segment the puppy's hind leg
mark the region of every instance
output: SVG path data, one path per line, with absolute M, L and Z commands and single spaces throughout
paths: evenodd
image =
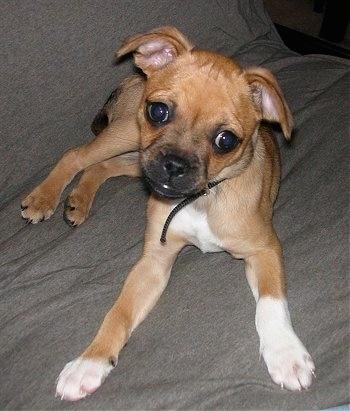
M 101 127 L 102 131 L 90 142 L 82 146 L 68 150 L 62 157 L 44 181 L 39 185 L 23 200 L 21 205 L 22 213 L 22 217 L 30 223 L 36 223 L 48 219 L 54 212 L 59 202 L 61 194 L 64 189 L 77 173 L 92 165 L 121 154 L 138 150 L 140 143 L 139 127 L 137 123 L 137 114 L 144 87 L 144 79 L 140 76 L 132 76 L 125 80 L 122 84 L 120 88 L 117 101 L 109 102 L 111 103 L 108 120 L 109 124 L 106 128 Z
M 109 178 L 123 175 L 128 176 L 137 177 L 141 176 L 141 171 L 139 159 L 139 152 L 131 152 L 112 158 L 91 166 L 85 170 L 79 182 L 65 201 L 64 220 L 72 227 L 76 227 L 83 223 L 87 217 L 97 191 L 101 184 L 102 184 Z

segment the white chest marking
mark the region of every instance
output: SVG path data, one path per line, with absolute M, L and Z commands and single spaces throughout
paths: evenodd
M 171 224 L 171 229 L 180 234 L 185 236 L 187 240 L 197 247 L 203 252 L 213 252 L 222 251 L 223 249 L 219 241 L 210 228 L 208 223 L 206 214 L 196 209 L 190 204 L 176 214 Z

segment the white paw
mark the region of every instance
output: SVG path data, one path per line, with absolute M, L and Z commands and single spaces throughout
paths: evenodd
M 264 297 L 259 299 L 257 304 L 256 321 L 257 330 L 260 337 L 260 352 L 265 361 L 272 380 L 281 387 L 294 391 L 305 389 L 309 388 L 315 375 L 315 366 L 311 357 L 302 343 L 295 333 L 291 325 L 287 303 L 284 299 L 274 299 L 270 297 Z
M 112 369 L 115 368 L 111 364 L 103 360 L 88 360 L 80 357 L 76 359 L 66 364 L 66 365 L 58 377 L 56 391 L 56 396 L 63 400 L 74 401 L 80 400 L 98 389 Z
M 298 339 L 290 339 L 286 341 L 277 341 L 264 347 L 261 353 L 265 361 L 272 380 L 282 388 L 286 388 L 293 391 L 299 391 L 309 388 L 315 375 L 315 366 L 311 357 L 304 347 Z M 284 340 L 283 336 L 280 340 Z

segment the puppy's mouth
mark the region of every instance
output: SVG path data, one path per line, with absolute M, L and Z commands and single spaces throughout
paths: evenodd
M 173 187 L 171 184 L 171 182 L 167 183 L 156 181 L 149 177 L 144 170 L 143 173 L 146 183 L 150 190 L 159 196 L 163 198 L 172 199 L 179 199 L 195 194 L 202 189 L 199 188 L 192 189 L 190 190 L 186 189 L 186 190 Z
M 163 198 L 172 199 L 178 199 L 190 196 L 199 192 L 207 185 L 206 176 L 206 169 L 197 158 L 191 157 L 182 157 L 172 154 L 158 154 L 155 159 L 142 159 L 142 169 L 145 180 L 152 192 Z

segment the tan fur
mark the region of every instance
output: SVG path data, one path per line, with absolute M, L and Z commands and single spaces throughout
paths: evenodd
M 194 50 L 190 42 L 174 28 L 164 28 L 129 39 L 119 51 L 118 57 L 134 51 L 135 61 L 147 76 L 147 80 L 138 75 L 125 80 L 116 103 L 109 111 L 109 125 L 91 142 L 81 147 L 67 151 L 46 179 L 22 203 L 22 216 L 32 223 L 49 218 L 56 208 L 64 188 L 78 172 L 85 169 L 82 179 L 66 202 L 66 218 L 71 225 L 80 225 L 87 216 L 96 190 L 109 177 L 121 175 L 140 176 L 139 152 L 145 167 L 154 161 L 161 150 L 175 149 L 188 156 L 195 154 L 206 171 L 198 172 L 193 183 L 197 191 L 204 189 L 211 180 L 226 179 L 206 196 L 198 199 L 191 206 L 205 214 L 210 229 L 219 240 L 223 248 L 234 256 L 245 260 L 247 277 L 256 298 L 263 296 L 281 297 L 285 295 L 283 260 L 281 247 L 272 225 L 272 211 L 279 184 L 279 155 L 274 137 L 268 129 L 259 125 L 262 120 L 279 122 L 286 138 L 290 137 L 292 125 L 291 115 L 276 80 L 270 72 L 261 68 L 243 69 L 231 59 L 211 52 Z M 166 244 L 161 244 L 159 240 L 163 225 L 175 202 L 151 194 L 148 205 L 145 241 L 142 256 L 128 276 L 120 296 L 105 318 L 97 335 L 83 355 L 86 358 L 97 358 L 114 362 L 133 330 L 148 314 L 167 285 L 172 266 L 179 252 L 190 241 L 170 226 Z M 176 102 L 176 114 L 169 124 L 158 128 L 151 125 L 145 118 L 145 104 L 147 100 Z M 233 151 L 223 155 L 213 152 L 211 135 L 219 125 L 234 131 L 242 141 Z M 168 48 L 164 54 L 164 43 Z

